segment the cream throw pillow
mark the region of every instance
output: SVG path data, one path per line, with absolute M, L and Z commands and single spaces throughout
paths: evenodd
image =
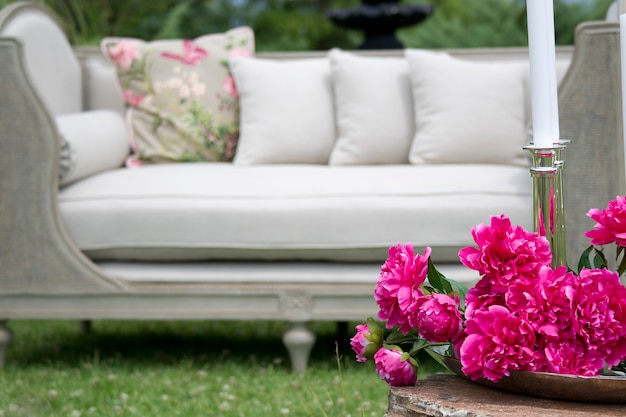
M 288 163 L 301 164 L 326 164 L 335 139 L 335 125 L 329 59 L 323 58 L 277 61 L 265 59 L 234 57 L 229 63 L 240 95 L 241 117 L 241 130 L 238 148 L 233 163 L 243 165 Z
M 416 131 L 409 155 L 410 163 L 417 164 L 459 163 L 478 163 L 528 166 L 528 157 L 522 148 L 526 143 L 525 77 L 526 65 L 519 63 L 489 63 L 461 60 L 442 52 L 408 49 L 405 54 L 409 64 L 415 111 Z
M 329 159 L 330 165 L 342 165 L 399 164 L 408 163 L 408 153 L 415 132 L 413 110 L 413 103 L 410 85 L 408 64 L 405 58 L 381 57 L 363 57 L 333 48 L 329 53 L 334 91 L 338 137 Z

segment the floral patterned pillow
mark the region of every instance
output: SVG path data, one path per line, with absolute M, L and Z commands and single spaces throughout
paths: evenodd
M 254 35 L 249 27 L 240 27 L 221 34 L 206 35 L 192 40 L 163 40 L 148 42 L 131 38 L 104 38 L 101 43 L 102 51 L 115 65 L 118 81 L 128 109 L 127 115 L 130 131 L 130 140 L 134 153 L 127 162 L 127 166 L 136 166 L 148 163 L 209 161 L 231 161 L 234 156 L 239 134 L 239 100 L 238 93 L 228 66 L 228 59 L 233 56 L 251 56 L 254 52 Z

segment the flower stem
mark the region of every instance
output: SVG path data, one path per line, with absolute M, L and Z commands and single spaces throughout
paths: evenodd
M 621 251 L 622 255 L 622 258 L 620 262 L 617 270 L 618 276 L 622 275 L 626 269 L 626 252 L 623 251 L 623 247 L 619 246 L 617 251 L 617 255 L 618 257 Z
M 404 338 L 394 339 L 388 340 L 390 339 L 385 340 L 385 343 L 392 345 L 396 345 L 404 343 L 412 342 L 416 340 L 418 340 L 414 337 L 406 337 Z

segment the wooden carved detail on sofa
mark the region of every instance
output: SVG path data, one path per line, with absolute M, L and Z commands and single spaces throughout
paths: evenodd
M 2 242 L 0 249 L 0 272 L 0 287 L 3 294 L 22 293 L 36 294 L 113 292 L 121 289 L 122 285 L 115 280 L 104 275 L 71 243 L 59 219 L 56 197 L 60 140 L 55 124 L 27 78 L 23 62 L 23 53 L 19 42 L 9 38 L 1 38 L 0 43 L 0 88 L 3 94 L 0 104 L 0 212 L 3 217 L 0 227 Z
M 591 207 L 604 208 L 608 201 L 625 192 L 624 157 L 622 121 L 619 24 L 611 22 L 586 22 L 577 27 L 575 50 L 570 68 L 559 89 L 561 139 L 572 139 L 571 143 L 563 153 L 565 164 L 563 176 L 567 251 L 568 265 L 576 267 L 580 253 L 589 245 L 589 240 L 583 236 L 584 232 L 592 228 L 594 223 L 585 215 Z
M 310 316 L 312 305 L 312 301 L 311 297 L 307 292 L 300 290 L 287 290 L 281 298 L 281 310 L 289 317 L 307 320 Z

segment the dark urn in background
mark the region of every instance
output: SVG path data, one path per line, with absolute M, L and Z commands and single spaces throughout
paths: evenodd
M 327 13 L 327 17 L 337 26 L 364 31 L 365 39 L 359 49 L 402 49 L 404 45 L 395 37 L 395 31 L 399 28 L 418 24 L 431 15 L 434 9 L 432 5 L 415 4 L 405 5 L 400 5 L 398 0 L 362 0 L 362 5 L 348 9 L 333 9 Z

